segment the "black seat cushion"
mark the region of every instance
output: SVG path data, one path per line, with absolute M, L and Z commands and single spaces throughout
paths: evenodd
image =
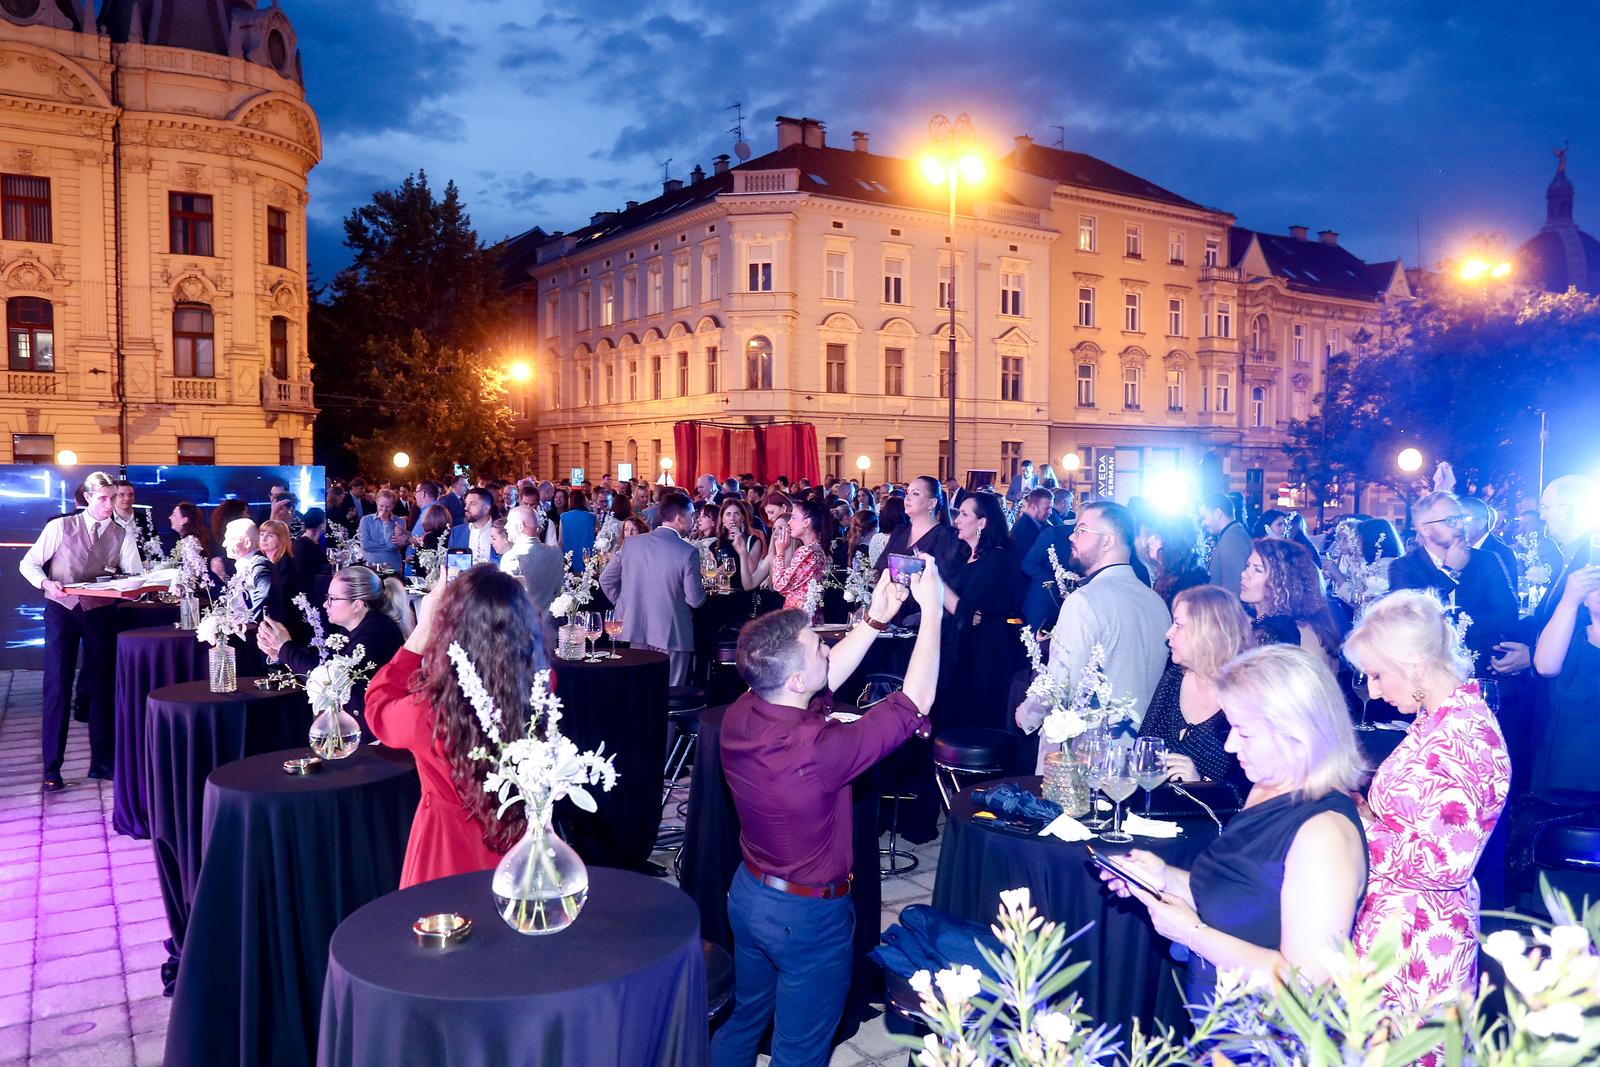
M 1540 833 L 1535 845 L 1536 862 L 1539 866 L 1551 869 L 1569 869 L 1600 870 L 1600 826 L 1587 818 L 1571 823 L 1548 825 Z
M 694 686 L 686 685 L 682 686 L 669 686 L 668 691 L 668 707 L 669 713 L 692 710 L 698 710 L 704 708 L 706 704 L 706 691 L 702 688 Z
M 1003 731 L 976 727 L 949 729 L 935 736 L 931 745 L 935 762 L 957 769 L 985 770 L 1009 768 L 1014 759 L 1016 741 L 1013 735 Z

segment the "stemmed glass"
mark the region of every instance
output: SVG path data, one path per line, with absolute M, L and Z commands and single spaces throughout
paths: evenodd
M 1081 821 L 1086 828 L 1094 830 L 1101 829 L 1108 825 L 1108 820 L 1098 814 L 1095 797 L 1101 787 L 1100 758 L 1109 742 L 1108 736 L 1098 729 L 1092 727 L 1074 739 L 1072 746 L 1073 761 L 1081 768 L 1090 791 L 1088 817 Z
M 720 592 L 731 593 L 731 579 L 736 567 L 736 561 L 731 557 L 725 556 L 720 559 L 719 565 L 720 577 Z
M 1368 711 L 1370 703 L 1370 699 L 1367 675 L 1358 671 L 1352 674 L 1352 689 L 1354 693 L 1361 701 L 1362 714 L 1360 722 L 1353 728 L 1359 731 L 1366 732 L 1377 730 L 1376 726 L 1368 722 Z
M 622 658 L 616 650 L 616 643 L 623 630 L 623 620 L 620 613 L 616 608 L 606 611 L 604 621 L 604 631 L 611 643 L 611 652 L 604 658 L 613 660 Z
M 1501 706 L 1501 694 L 1498 679 L 1478 679 L 1482 699 L 1491 712 L 1498 718 Z
M 1133 836 L 1120 828 L 1122 803 L 1129 799 L 1138 786 L 1137 779 L 1132 763 L 1132 751 L 1122 746 L 1113 744 L 1107 746 L 1097 761 L 1100 771 L 1101 788 L 1115 803 L 1111 829 L 1100 834 L 1101 840 L 1109 843 L 1124 844 L 1133 841 Z
M 1137 777 L 1138 786 L 1145 791 L 1144 815 L 1150 816 L 1153 791 L 1167 780 L 1169 775 L 1166 766 L 1167 745 L 1163 738 L 1152 736 L 1143 736 L 1136 739 L 1133 750 L 1133 771 Z
M 602 618 L 600 613 L 596 611 L 585 611 L 578 614 L 578 621 L 586 640 L 585 661 L 592 662 L 605 657 L 595 655 L 592 645 L 603 633 Z

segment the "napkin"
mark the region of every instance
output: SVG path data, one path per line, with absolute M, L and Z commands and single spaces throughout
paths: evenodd
M 1054 836 L 1067 842 L 1091 840 L 1096 836 L 1070 815 L 1063 814 L 1039 831 L 1039 836 Z
M 1175 822 L 1146 818 L 1135 813 L 1129 813 L 1124 817 L 1122 827 L 1126 832 L 1138 836 L 1157 838 L 1173 838 L 1181 834 L 1181 827 Z

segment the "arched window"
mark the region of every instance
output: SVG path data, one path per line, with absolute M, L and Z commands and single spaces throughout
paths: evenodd
M 6 302 L 9 354 L 9 369 L 17 371 L 53 371 L 53 307 L 49 301 L 33 297 L 11 297 Z
M 1252 321 L 1250 339 L 1251 350 L 1259 352 L 1269 351 L 1270 346 L 1270 326 L 1269 321 L 1265 315 L 1257 315 Z
M 746 389 L 773 389 L 773 374 L 772 369 L 773 355 L 771 341 L 764 336 L 756 336 L 747 341 L 747 376 Z
M 271 318 L 270 329 L 271 366 L 273 377 L 282 380 L 289 380 L 289 324 L 288 319 L 280 316 Z
M 199 377 L 208 378 L 214 376 L 214 321 L 211 309 L 207 305 L 181 304 L 174 309 L 173 329 L 174 375 L 178 377 Z

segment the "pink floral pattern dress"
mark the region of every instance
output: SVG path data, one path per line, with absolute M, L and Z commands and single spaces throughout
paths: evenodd
M 805 608 L 812 581 L 821 582 L 828 563 L 827 557 L 820 543 L 799 544 L 788 563 L 781 558 L 775 558 L 771 571 L 771 585 L 774 591 L 784 595 L 784 610 Z M 814 623 L 820 615 L 821 601 L 820 592 L 812 615 Z
M 1360 953 L 1371 949 L 1388 926 L 1399 927 L 1404 965 L 1384 990 L 1386 999 L 1406 1010 L 1419 1011 L 1438 998 L 1475 988 L 1479 892 L 1472 873 L 1505 804 L 1510 784 L 1511 765 L 1500 726 L 1482 699 L 1477 683 L 1469 681 L 1437 708 L 1422 713 L 1373 777 L 1367 797 L 1373 820 L 1366 828 L 1369 852 L 1369 886 L 1355 925 L 1354 944 Z

